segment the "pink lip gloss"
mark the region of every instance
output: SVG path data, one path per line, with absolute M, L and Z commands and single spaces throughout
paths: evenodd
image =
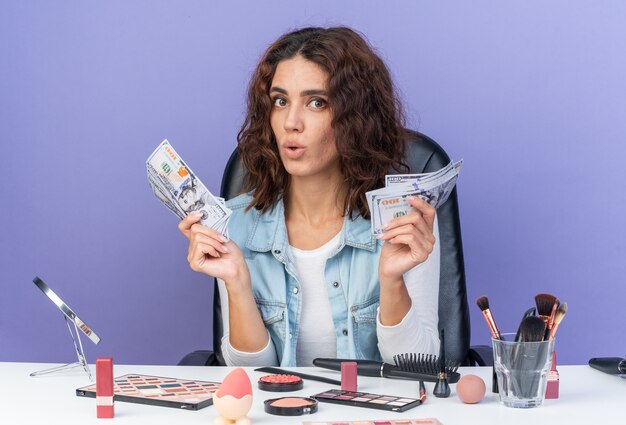
M 341 362 L 341 387 L 343 391 L 357 392 L 357 362 Z
M 97 418 L 114 418 L 114 405 L 113 398 L 114 394 L 113 387 L 113 359 L 110 357 L 96 358 L 96 394 Z

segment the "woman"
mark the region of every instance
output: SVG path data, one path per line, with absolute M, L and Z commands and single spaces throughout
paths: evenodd
M 249 88 L 247 116 L 238 137 L 238 150 L 248 174 L 245 193 L 226 202 L 233 212 L 229 225 L 231 240 L 197 223 L 201 216 L 192 213 L 179 224 L 179 229 L 190 240 L 188 258 L 191 269 L 221 279 L 220 293 L 225 311 L 222 350 L 228 365 L 310 365 L 314 357 L 361 358 L 391 360 L 393 355 L 402 352 L 438 353 L 437 308 L 439 273 L 439 252 L 435 210 L 417 196 L 409 201 L 415 212 L 393 220 L 378 239 L 371 234 L 365 192 L 384 186 L 384 175 L 391 171 L 408 172 L 404 164 L 405 142 L 401 112 L 387 68 L 359 34 L 345 27 L 333 28 L 305 28 L 284 35 L 268 48 L 256 69 Z

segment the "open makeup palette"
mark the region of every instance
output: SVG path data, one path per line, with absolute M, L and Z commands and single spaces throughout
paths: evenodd
M 332 389 L 322 393 L 310 396 L 320 402 L 323 402 L 355 406 L 360 407 L 402 412 L 420 405 L 422 401 L 419 399 L 406 397 L 390 396 L 377 394 L 373 394 L 361 392 L 355 392 Z
M 114 381 L 114 400 L 119 401 L 185 409 L 186 410 L 197 410 L 212 404 L 213 393 L 218 390 L 220 383 L 216 382 L 189 380 L 142 375 L 131 375 L 118 376 Z M 76 389 L 76 396 L 96 398 L 96 384 Z

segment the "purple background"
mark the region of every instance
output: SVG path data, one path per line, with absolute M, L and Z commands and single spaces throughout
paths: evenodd
M 454 159 L 465 158 L 465 167 L 458 183 L 472 327 L 472 344 L 489 343 L 487 327 L 473 300 L 486 293 L 501 330 L 513 331 L 537 292 L 551 292 L 569 304 L 569 312 L 558 335 L 559 363 L 584 363 L 592 356 L 619 356 L 625 353 L 623 282 L 626 271 L 626 202 L 624 157 L 626 153 L 626 6 L 623 2 L 537 1 L 380 2 L 346 1 L 181 2 L 149 1 L 86 2 L 4 1 L 0 9 L 0 138 L 2 157 L 0 256 L 0 361 L 72 362 L 71 343 L 59 312 L 29 281 L 39 274 L 103 339 L 98 347 L 86 341 L 88 359 L 110 354 L 118 363 L 172 364 L 190 350 L 211 347 L 212 280 L 190 270 L 186 261 L 186 240 L 178 233 L 176 218 L 156 200 L 147 183 L 144 161 L 160 141 L 167 137 L 211 190 L 218 193 L 222 171 L 242 120 L 245 90 L 251 71 L 265 47 L 283 32 L 300 26 L 345 24 L 364 32 L 390 66 L 406 105 L 411 125 L 440 142 Z

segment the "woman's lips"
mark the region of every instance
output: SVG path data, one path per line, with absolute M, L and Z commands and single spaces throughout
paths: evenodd
M 286 157 L 290 159 L 295 159 L 299 158 L 304 154 L 305 150 L 305 148 L 301 146 L 291 145 L 293 146 L 284 146 L 283 150 Z

